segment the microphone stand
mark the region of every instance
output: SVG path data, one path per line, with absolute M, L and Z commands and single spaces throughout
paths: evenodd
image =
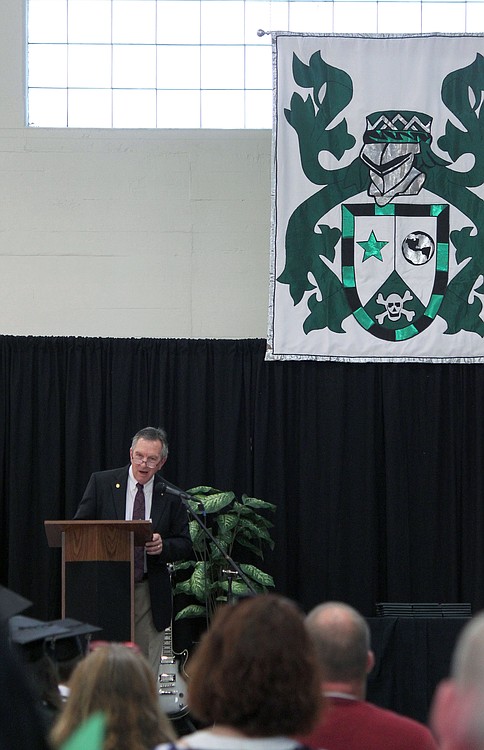
M 197 523 L 203 531 L 206 537 L 212 542 L 222 555 L 230 566 L 231 570 L 225 570 L 221 571 L 228 577 L 228 601 L 232 600 L 232 578 L 239 576 L 246 585 L 251 593 L 255 595 L 258 594 L 252 583 L 240 567 L 222 547 L 218 540 L 214 537 L 212 533 L 200 516 L 191 506 L 189 501 L 197 502 L 204 513 L 203 503 L 195 499 L 189 494 L 181 490 L 173 488 L 168 485 L 164 482 L 164 491 L 179 496 L 184 505 L 191 516 Z

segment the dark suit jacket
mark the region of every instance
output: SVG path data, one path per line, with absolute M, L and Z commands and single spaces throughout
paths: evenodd
M 164 480 L 159 475 L 155 475 L 154 480 L 151 513 L 153 531 L 161 535 L 163 542 L 162 552 L 158 556 L 147 555 L 147 569 L 153 621 L 157 630 L 161 631 L 171 624 L 172 616 L 172 599 L 171 582 L 166 563 L 193 557 L 193 551 L 189 532 L 187 512 L 179 497 L 163 492 L 163 483 L 174 486 Z M 76 520 L 124 520 L 129 465 L 122 468 L 92 473 L 74 518 Z

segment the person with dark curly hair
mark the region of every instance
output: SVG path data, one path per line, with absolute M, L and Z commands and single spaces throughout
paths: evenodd
M 321 708 L 320 674 L 314 647 L 305 627 L 303 614 L 292 601 L 276 594 L 262 594 L 219 609 L 189 663 L 188 703 L 192 714 L 205 728 L 183 737 L 175 747 L 187 747 L 200 750 L 295 750 L 303 746 L 292 736 L 309 731 L 313 727 Z
M 154 677 L 148 662 L 139 649 L 112 642 L 99 646 L 77 664 L 70 680 L 70 693 L 65 705 L 51 732 L 52 748 L 60 748 L 87 719 L 101 711 L 105 720 L 105 735 L 103 750 L 152 750 L 157 744 L 175 739 L 175 734 L 168 719 L 161 710 Z

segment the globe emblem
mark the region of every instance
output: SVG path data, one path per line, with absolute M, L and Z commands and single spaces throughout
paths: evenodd
M 433 257 L 435 250 L 435 244 L 433 239 L 425 232 L 417 231 L 407 235 L 402 244 L 402 252 L 407 261 L 413 265 L 422 265 L 426 263 Z

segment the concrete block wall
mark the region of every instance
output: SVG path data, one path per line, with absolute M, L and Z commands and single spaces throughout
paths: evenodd
M 2 23 L 0 27 L 0 103 L 0 170 L 0 334 L 183 338 L 249 338 L 266 336 L 269 287 L 271 135 L 269 131 L 45 129 L 25 127 L 25 0 L 2 0 Z

